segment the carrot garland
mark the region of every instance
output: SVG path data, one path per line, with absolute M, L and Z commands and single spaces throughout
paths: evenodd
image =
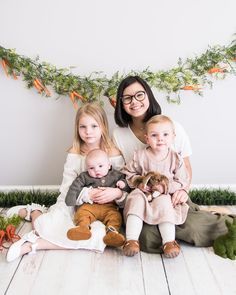
M 209 48 L 206 52 L 195 58 L 188 58 L 184 61 L 179 58 L 178 66 L 168 70 L 161 70 L 153 73 L 149 68 L 142 71 L 131 71 L 126 74 L 120 74 L 118 71 L 109 78 L 101 72 L 96 72 L 95 74 L 84 77 L 70 73 L 66 68 L 58 69 L 54 66 L 44 62 L 40 64 L 38 58 L 33 60 L 18 54 L 14 50 L 5 48 L 0 45 L 0 57 L 2 66 L 6 76 L 11 76 L 16 80 L 18 75 L 22 75 L 24 80 L 27 84 L 28 88 L 34 87 L 40 95 L 52 96 L 46 85 L 50 85 L 54 90 L 54 92 L 60 95 L 69 95 L 75 109 L 78 109 L 78 102 L 82 103 L 96 101 L 100 101 L 101 96 L 106 96 L 113 107 L 116 105 L 116 98 L 114 95 L 121 80 L 127 76 L 132 75 L 138 75 L 149 83 L 150 86 L 167 93 L 166 97 L 169 102 L 180 103 L 179 90 L 193 91 L 201 95 L 201 89 L 206 85 L 212 85 L 212 78 L 225 78 L 226 74 L 236 74 L 236 39 L 227 46 L 221 46 L 217 45 Z M 175 95 L 172 100 L 172 95 Z

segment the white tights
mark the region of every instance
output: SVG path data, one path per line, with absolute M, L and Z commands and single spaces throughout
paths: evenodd
M 138 240 L 142 229 L 143 224 L 143 220 L 137 216 L 132 214 L 131 214 L 127 216 L 126 229 L 126 239 L 129 240 Z M 167 242 L 174 241 L 175 239 L 175 225 L 171 223 L 167 222 L 165 222 L 158 224 L 158 225 L 162 239 L 162 243 L 164 244 Z

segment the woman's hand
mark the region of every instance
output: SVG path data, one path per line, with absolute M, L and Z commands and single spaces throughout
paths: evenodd
M 118 188 L 102 187 L 100 187 L 96 189 L 91 190 L 93 191 L 91 196 L 90 197 L 91 199 L 94 203 L 103 204 L 111 202 L 122 197 L 122 191 Z
M 186 191 L 184 190 L 178 190 L 173 194 L 172 199 L 172 203 L 174 208 L 176 205 L 186 203 L 188 199 L 188 195 Z

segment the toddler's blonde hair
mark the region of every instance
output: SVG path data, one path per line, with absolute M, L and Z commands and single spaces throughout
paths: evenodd
M 148 130 L 149 125 L 153 124 L 168 123 L 170 124 L 173 130 L 174 135 L 175 133 L 175 129 L 173 121 L 168 117 L 164 115 L 156 115 L 152 117 L 146 122 L 145 127 L 146 133 Z

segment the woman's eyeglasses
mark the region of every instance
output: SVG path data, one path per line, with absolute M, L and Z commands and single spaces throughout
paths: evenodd
M 145 99 L 146 93 L 145 91 L 138 91 L 138 92 L 131 96 L 132 95 L 126 95 L 122 97 L 121 98 L 121 99 L 123 103 L 123 104 L 127 105 L 131 103 L 133 100 L 134 97 L 137 101 L 143 101 Z

